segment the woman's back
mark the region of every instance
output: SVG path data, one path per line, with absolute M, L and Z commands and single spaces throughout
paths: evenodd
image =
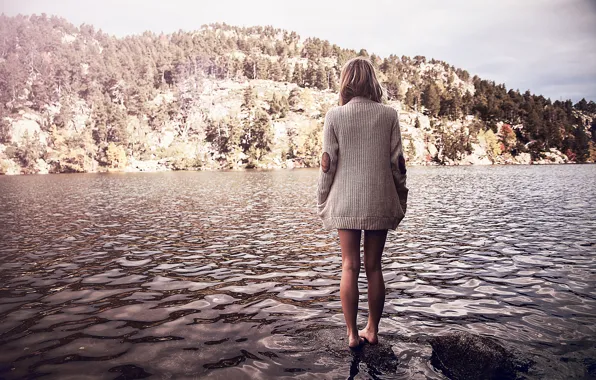
M 329 155 L 329 165 L 328 172 L 323 164 L 323 171 L 319 185 L 319 210 L 326 228 L 363 229 L 367 230 L 395 228 L 405 213 L 401 208 L 391 163 L 392 153 L 401 155 L 401 138 L 397 110 L 363 97 L 354 97 L 347 104 L 331 109 L 326 116 L 323 161 L 325 165 L 325 154 Z

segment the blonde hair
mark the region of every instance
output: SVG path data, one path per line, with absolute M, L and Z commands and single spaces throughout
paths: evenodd
M 348 61 L 344 66 L 341 73 L 340 78 L 339 105 L 343 105 L 349 102 L 352 98 L 360 96 L 370 99 L 376 102 L 380 103 L 383 96 L 383 89 L 379 83 L 372 63 L 367 58 L 357 57 Z

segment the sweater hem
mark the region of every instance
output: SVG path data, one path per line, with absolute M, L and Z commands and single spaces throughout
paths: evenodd
M 325 229 L 345 229 L 368 230 L 383 230 L 388 229 L 395 230 L 403 218 L 395 217 L 329 217 L 327 218 L 323 218 L 323 224 Z

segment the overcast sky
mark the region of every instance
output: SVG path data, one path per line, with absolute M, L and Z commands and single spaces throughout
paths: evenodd
M 316 0 L 242 0 L 238 1 L 220 0 L 197 1 L 161 0 L 0 0 L 3 13 L 8 15 L 42 13 L 59 15 L 78 26 L 83 23 L 91 24 L 105 32 L 119 36 L 151 30 L 155 32 L 167 32 L 198 29 L 202 24 L 220 22 L 241 26 L 268 25 L 298 32 L 303 37 L 318 37 L 347 48 L 359 49 L 364 48 L 383 57 L 393 54 L 413 56 L 420 55 L 445 61 L 486 79 L 506 84 L 507 88 L 526 90 L 545 95 L 553 100 L 570 98 L 576 101 L 583 97 L 596 101 L 596 0 L 409 0 L 405 1 L 377 0 L 358 1 Z

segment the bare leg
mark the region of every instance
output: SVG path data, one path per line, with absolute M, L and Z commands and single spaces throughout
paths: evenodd
M 342 273 L 340 285 L 340 295 L 343 313 L 346 322 L 348 339 L 350 348 L 358 347 L 363 340 L 358 336 L 357 323 L 357 317 L 359 292 L 357 283 L 360 269 L 360 248 L 361 230 L 339 230 L 338 232 L 340 240 L 340 245 L 342 253 Z
M 364 244 L 364 255 L 365 269 L 368 282 L 368 296 L 369 314 L 367 326 L 359 332 L 359 336 L 366 339 L 371 344 L 378 344 L 378 334 L 379 324 L 384 307 L 385 295 L 385 288 L 381 265 L 381 258 L 387 235 L 387 230 L 371 230 L 365 231 Z

